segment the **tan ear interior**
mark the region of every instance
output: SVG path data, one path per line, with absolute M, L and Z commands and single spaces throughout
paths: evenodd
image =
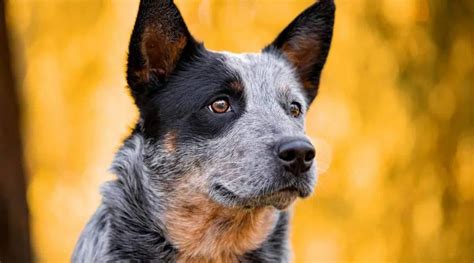
M 180 35 L 175 39 L 173 39 L 162 31 L 159 26 L 149 25 L 151 26 L 146 27 L 142 35 L 141 47 L 141 52 L 145 59 L 145 64 L 144 68 L 136 73 L 143 82 L 148 82 L 151 74 L 156 74 L 161 78 L 167 78 L 169 75 L 175 68 L 182 52 L 187 43 L 187 39 L 184 35 Z
M 318 61 L 320 53 L 320 42 L 315 38 L 309 37 L 304 38 L 297 38 L 284 44 L 281 49 L 281 50 L 295 67 L 297 70 L 303 84 L 306 89 L 314 89 L 317 83 L 313 83 L 308 79 L 311 79 L 309 75 L 312 73 L 312 69 Z

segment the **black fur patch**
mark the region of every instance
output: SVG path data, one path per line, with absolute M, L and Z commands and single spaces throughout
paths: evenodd
M 142 116 L 144 123 L 145 138 L 159 139 L 168 131 L 178 131 L 177 139 L 181 141 L 186 140 L 194 140 L 209 139 L 217 136 L 224 131 L 243 113 L 245 106 L 243 95 L 244 89 L 237 90 L 231 85 L 239 80 L 239 76 L 226 67 L 220 54 L 213 53 L 200 48 L 193 57 L 181 62 L 176 70 L 165 84 L 158 81 L 153 81 L 149 84 L 155 92 L 148 95 L 142 110 Z M 218 114 L 211 112 L 208 107 L 213 101 L 221 98 L 229 99 L 232 109 L 229 113 Z

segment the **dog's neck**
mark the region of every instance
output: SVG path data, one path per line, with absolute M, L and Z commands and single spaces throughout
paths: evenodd
M 272 207 L 264 207 L 246 210 L 238 208 L 226 208 L 214 202 L 204 195 L 196 193 L 197 194 L 181 195 L 177 196 L 172 199 L 169 207 L 165 213 L 165 222 L 166 232 L 170 240 L 178 249 L 178 262 L 238 262 L 239 257 L 260 247 L 273 231 L 278 219 L 278 212 Z

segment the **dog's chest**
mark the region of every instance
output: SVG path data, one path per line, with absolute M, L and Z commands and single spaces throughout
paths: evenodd
M 165 223 L 169 239 L 178 250 L 178 262 L 237 262 L 239 256 L 256 249 L 265 241 L 275 227 L 278 215 L 274 208 L 267 207 L 254 209 L 250 211 L 235 209 L 224 208 L 203 197 L 196 196 L 190 199 L 189 197 L 184 200 L 176 200 L 173 204 L 173 209 L 166 213 L 166 219 Z

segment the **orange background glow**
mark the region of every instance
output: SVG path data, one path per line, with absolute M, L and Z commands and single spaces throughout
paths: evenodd
M 294 262 L 436 262 L 440 261 L 467 262 L 474 260 L 474 197 L 473 44 L 472 1 L 418 0 L 337 0 L 336 21 L 332 48 L 321 81 L 320 92 L 307 117 L 307 131 L 316 144 L 320 174 L 315 194 L 311 198 L 298 201 L 294 207 L 291 235 Z M 105 181 L 114 178 L 107 170 L 117 149 L 137 118 L 137 111 L 127 91 L 124 72 L 128 42 L 138 7 L 138 0 L 14 0 L 8 2 L 8 24 L 11 29 L 17 76 L 19 80 L 23 120 L 22 127 L 28 176 L 28 202 L 30 210 L 34 253 L 39 262 L 67 262 L 80 232 L 100 202 L 99 187 Z M 210 49 L 240 52 L 257 52 L 274 38 L 292 19 L 314 1 L 308 0 L 176 0 L 191 32 Z

